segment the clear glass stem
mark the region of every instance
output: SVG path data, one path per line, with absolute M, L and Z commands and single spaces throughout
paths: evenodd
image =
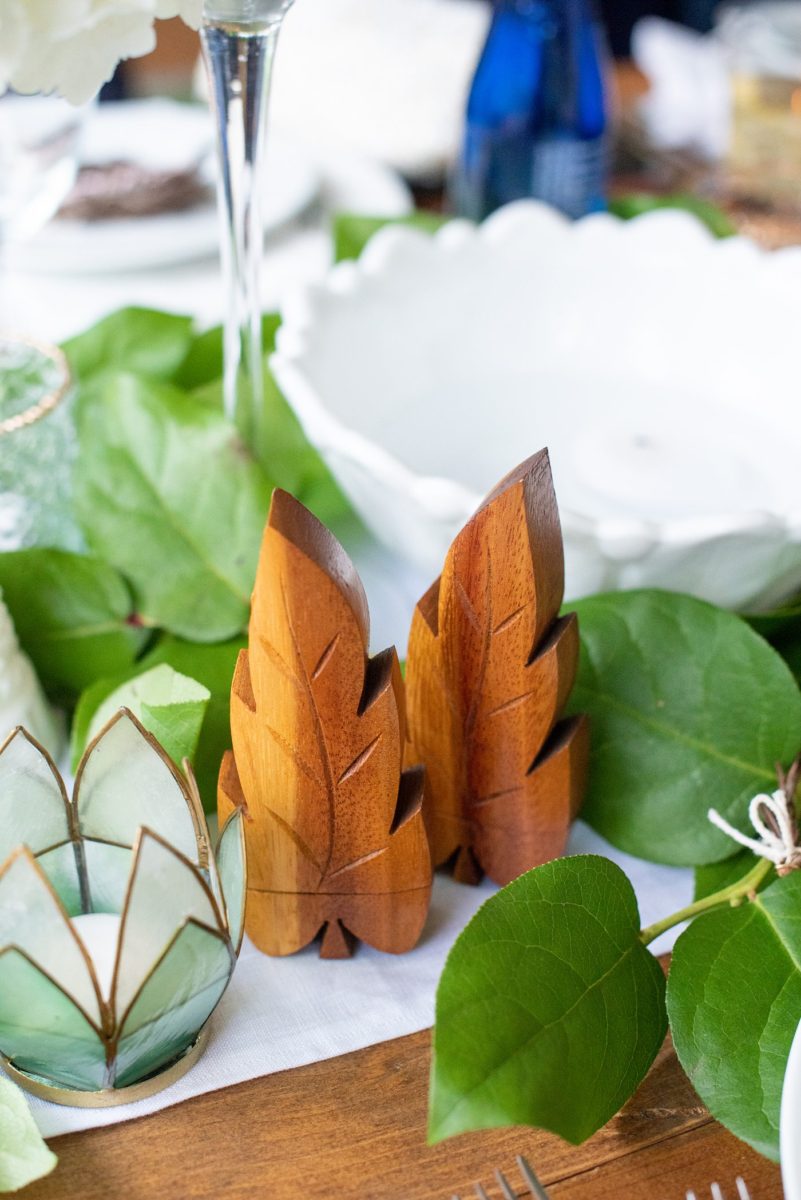
M 219 198 L 222 234 L 222 260 L 226 294 L 224 329 L 224 396 L 226 413 L 236 422 L 248 444 L 262 454 L 266 442 L 262 356 L 260 274 L 263 245 L 260 193 L 269 89 L 277 39 L 284 13 L 290 4 L 285 0 L 247 0 L 238 6 L 249 20 L 230 19 L 238 5 L 224 1 L 216 5 L 208 3 L 202 31 L 202 42 L 216 124 L 219 165 Z

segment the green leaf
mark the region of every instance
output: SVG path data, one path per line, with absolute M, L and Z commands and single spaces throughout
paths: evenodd
M 87 733 L 87 741 L 91 741 L 121 707 L 128 707 L 179 767 L 185 758 L 194 761 L 202 726 L 211 694 L 209 690 L 191 678 L 177 672 L 165 663 L 155 666 L 115 689 L 102 700 L 92 718 Z
M 523 1124 L 546 1128 L 576 1144 L 586 1139 L 607 1122 L 634 1092 L 655 1058 L 666 1033 L 664 979 L 658 963 L 639 941 L 640 921 L 635 894 L 623 871 L 606 859 L 588 856 L 560 860 L 527 873 L 486 903 L 459 938 L 449 956 L 438 988 L 431 1091 L 430 1138 L 435 1141 L 471 1129 Z
M 222 404 L 223 348 L 223 326 L 216 326 L 193 336 L 181 365 L 171 380 L 175 385 L 187 390 L 198 389 L 215 382 L 219 384 L 219 400 Z M 262 319 L 262 333 L 264 353 L 268 354 L 274 349 L 275 333 L 280 324 L 280 317 L 276 314 L 265 314 Z
M 377 231 L 389 225 L 399 225 L 415 228 L 427 233 L 434 233 L 450 219 L 435 213 L 421 211 L 399 218 L 374 217 L 344 213 L 335 215 L 333 227 L 335 262 L 358 258 L 369 240 Z
M 782 1086 L 790 1049 L 801 1014 L 801 875 L 796 872 L 776 882 L 751 903 L 714 912 L 697 919 L 679 939 L 674 950 L 668 986 L 668 1008 L 675 1047 L 681 1063 L 700 1096 L 716 1118 L 762 1154 L 779 1159 L 779 1116 Z
M 742 881 L 754 868 L 757 860 L 750 850 L 745 849 L 730 858 L 717 863 L 698 867 L 695 872 L 695 886 L 694 901 L 702 900 Z M 758 890 L 762 890 L 769 885 L 775 877 L 771 874 L 763 882 Z
M 570 703 L 572 711 L 590 714 L 592 735 L 589 787 L 583 816 L 609 841 L 635 856 L 666 864 L 695 866 L 719 861 L 736 854 L 736 845 L 708 822 L 707 812 L 713 806 L 734 825 L 745 830 L 747 804 L 756 793 L 776 788 L 775 763 L 790 765 L 801 747 L 801 692 L 782 658 L 740 618 L 693 598 L 654 590 L 597 596 L 570 606 L 579 614 L 582 645 L 578 680 Z
M 14 1192 L 47 1175 L 54 1169 L 58 1161 L 56 1155 L 50 1151 L 39 1132 L 26 1101 L 20 1090 L 7 1079 L 0 1077 L 0 1192 Z
M 769 612 L 756 614 L 744 614 L 744 618 L 759 634 L 770 640 L 785 633 L 791 629 L 801 627 L 801 598 L 788 602 L 780 607 Z
M 192 318 L 142 308 L 130 307 L 115 312 L 63 345 L 74 374 L 84 382 L 94 373 L 109 369 L 129 371 L 168 381 L 184 360 L 192 342 Z
M 634 193 L 613 198 L 609 204 L 609 211 L 623 220 L 628 220 L 649 212 L 666 209 L 679 209 L 690 213 L 695 216 L 719 239 L 735 236 L 738 232 L 737 228 L 725 212 L 708 201 L 691 194 L 680 193 L 669 195 L 658 195 L 647 193 Z
M 21 643 L 47 688 L 77 693 L 99 678 L 128 668 L 148 637 L 148 631 L 131 622 L 132 600 L 124 580 L 108 565 L 99 559 L 57 550 L 39 548 L 0 554 L 0 586 Z
M 230 719 L 230 689 L 239 652 L 246 647 L 246 639 L 240 638 L 221 644 L 203 645 L 180 640 L 167 635 L 135 666 L 134 671 L 126 676 L 99 681 L 83 693 L 76 709 L 72 730 L 71 754 L 73 772 L 89 740 L 89 729 L 98 708 L 112 693 L 129 679 L 142 674 L 160 663 L 166 663 L 175 670 L 203 685 L 210 693 L 196 751 L 192 761 L 199 788 L 207 811 L 212 812 L 216 810 L 218 774 L 223 755 L 231 746 Z
M 142 620 L 190 639 L 209 642 L 228 639 L 245 628 L 271 486 L 223 415 L 190 402 L 182 392 L 166 386 L 123 375 L 103 378 L 82 394 L 77 414 L 80 446 L 75 494 L 76 508 L 90 545 L 130 579 Z
M 292 493 L 322 521 L 329 526 L 356 521 L 353 510 L 319 454 L 308 441 L 297 418 L 280 391 L 269 368 L 264 366 L 264 401 L 267 414 L 264 444 L 254 446 L 253 451 L 274 484 Z M 196 338 L 176 379 L 182 386 L 194 388 L 192 402 L 222 410 L 223 398 L 222 365 L 222 330 L 212 329 Z M 263 317 L 263 336 L 265 357 L 273 352 L 280 319 L 275 313 Z

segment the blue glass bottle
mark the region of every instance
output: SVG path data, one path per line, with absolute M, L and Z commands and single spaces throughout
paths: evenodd
M 530 196 L 544 200 L 574 218 L 606 207 L 607 143 L 607 110 L 604 83 L 605 42 L 590 0 L 495 0 L 495 10 L 489 33 L 473 82 L 468 103 L 465 136 L 453 186 L 454 206 L 459 214 L 478 221 L 505 203 Z

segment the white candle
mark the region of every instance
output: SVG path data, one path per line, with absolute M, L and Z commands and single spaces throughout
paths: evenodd
M 121 917 L 115 914 L 85 914 L 72 918 L 72 923 L 85 947 L 93 964 L 102 996 L 107 1000 L 110 995 L 119 937 Z

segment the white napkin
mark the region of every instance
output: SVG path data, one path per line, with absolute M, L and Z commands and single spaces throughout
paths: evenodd
M 632 49 L 634 61 L 650 81 L 651 89 L 641 102 L 640 113 L 652 144 L 660 149 L 691 149 L 712 161 L 723 157 L 728 146 L 731 116 L 730 86 L 725 51 L 714 36 L 698 34 L 677 24 L 655 17 L 648 17 L 639 21 L 633 30 Z

